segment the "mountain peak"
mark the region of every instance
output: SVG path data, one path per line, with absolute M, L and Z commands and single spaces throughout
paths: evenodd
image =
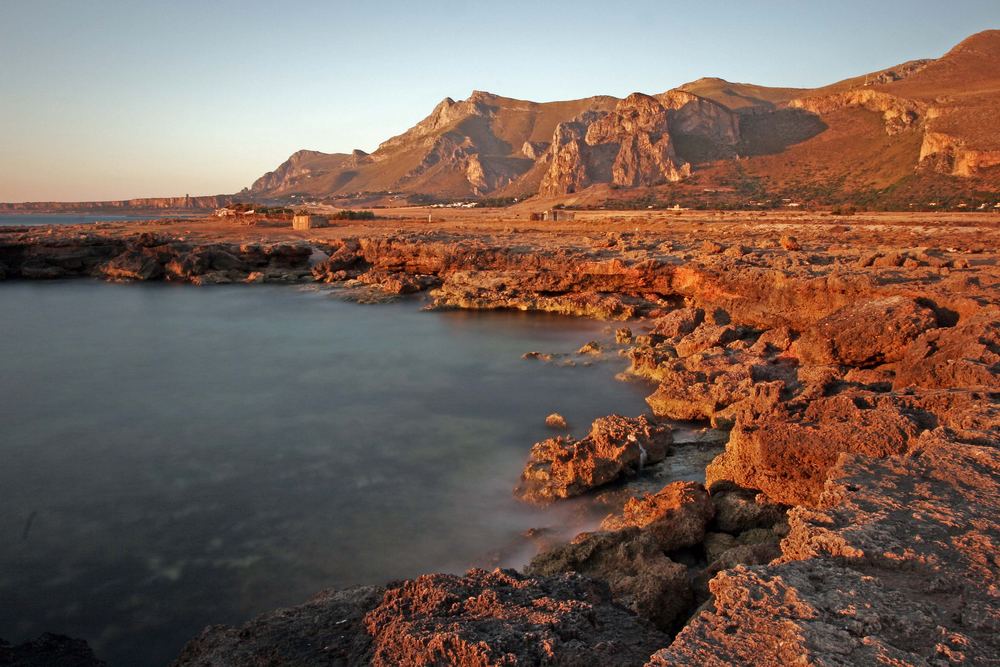
M 1000 30 L 996 29 L 992 29 L 976 33 L 963 40 L 945 54 L 944 58 L 964 53 L 974 52 L 993 55 L 1000 54 Z

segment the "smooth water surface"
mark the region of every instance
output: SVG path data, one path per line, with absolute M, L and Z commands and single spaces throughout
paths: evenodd
M 608 332 L 607 325 L 576 319 L 515 313 L 429 313 L 415 301 L 379 306 L 346 304 L 325 293 L 270 286 L 201 288 L 161 285 L 118 285 L 78 282 L 0 284 L 0 637 L 16 643 L 48 631 L 84 637 L 110 665 L 163 665 L 208 623 L 242 623 L 259 612 L 302 602 L 322 588 L 377 583 L 430 571 L 462 571 L 471 566 L 517 565 L 531 553 L 522 532 L 531 527 L 556 526 L 570 531 L 593 519 L 585 502 L 538 510 L 516 502 L 510 494 L 532 443 L 550 435 L 542 421 L 552 410 L 564 414 L 580 435 L 592 418 L 615 411 L 633 415 L 645 412 L 645 388 L 612 380 L 625 364 L 619 357 L 572 369 L 520 358 L 528 350 L 567 352 Z
M 151 212 L 151 213 L 113 214 L 87 213 L 40 214 L 18 214 L 12 215 L 0 214 L 0 226 L 30 226 L 53 225 L 72 225 L 102 222 L 118 222 L 180 217 L 184 214 Z

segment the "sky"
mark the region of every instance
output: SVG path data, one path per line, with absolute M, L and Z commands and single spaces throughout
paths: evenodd
M 775 86 L 814 87 L 917 58 L 938 57 L 969 34 L 1000 26 L 1000 0 L 814 1 L 691 1 L 565 2 L 508 0 L 491 2 L 354 0 L 347 2 L 187 0 L 0 0 L 0 201 L 72 201 L 235 193 L 303 147 L 326 152 L 368 151 L 424 118 L 443 97 L 466 98 L 474 89 L 538 101 L 662 91 L 704 76 Z

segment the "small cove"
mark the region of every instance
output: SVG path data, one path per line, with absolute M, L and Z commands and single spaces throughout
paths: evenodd
M 167 663 L 205 624 L 237 624 L 269 609 L 299 603 L 323 588 L 377 583 L 430 571 L 462 571 L 472 566 L 518 566 L 532 553 L 525 530 L 549 527 L 568 533 L 592 527 L 601 509 L 586 499 L 538 509 L 514 501 L 511 491 L 532 443 L 553 433 L 544 426 L 545 415 L 558 410 L 581 437 L 592 419 L 612 412 L 633 415 L 645 412 L 646 386 L 613 380 L 626 363 L 612 354 L 590 366 L 563 367 L 520 358 L 527 351 L 571 352 L 589 339 L 610 337 L 608 323 L 526 313 L 424 312 L 417 300 L 369 307 L 342 302 L 326 293 L 274 286 L 197 288 L 166 285 L 117 285 L 76 281 L 51 283 L 7 283 L 0 288 L 0 305 L 5 315 L 0 335 L 0 523 L 0 637 L 16 642 L 50 631 L 84 637 L 110 665 L 154 665 Z M 673 478 L 698 478 L 705 455 L 689 450 Z

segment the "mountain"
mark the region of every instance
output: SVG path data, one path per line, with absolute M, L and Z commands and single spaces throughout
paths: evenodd
M 912 61 L 815 89 L 767 87 L 706 77 L 658 94 L 635 93 L 623 99 L 601 96 L 563 102 L 535 103 L 478 91 L 462 102 L 446 98 L 409 131 L 385 141 L 372 153 L 329 154 L 302 150 L 254 183 L 244 194 L 257 198 L 326 197 L 356 193 L 388 192 L 439 197 L 510 197 L 537 193 L 549 197 L 577 197 L 593 189 L 620 200 L 638 192 L 689 200 L 702 192 L 731 193 L 730 198 L 773 196 L 805 200 L 904 200 L 979 192 L 995 193 L 1000 183 L 1000 31 L 990 30 L 969 37 L 939 59 Z

